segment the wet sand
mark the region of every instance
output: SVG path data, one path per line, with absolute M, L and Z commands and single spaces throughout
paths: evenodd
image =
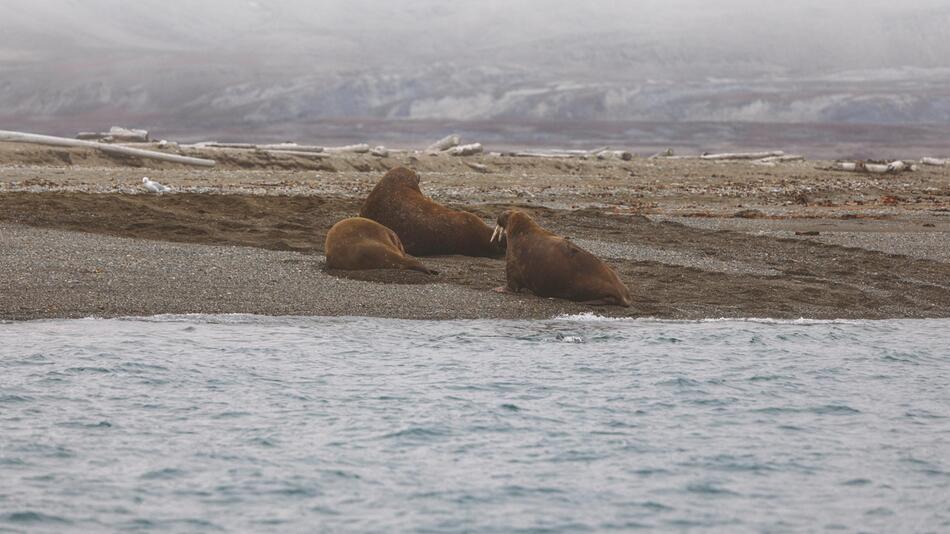
M 232 155 L 215 170 L 195 170 L 163 164 L 156 168 L 78 151 L 0 145 L 0 271 L 3 275 L 0 309 L 1 319 L 144 315 L 168 313 L 254 313 L 278 315 L 360 315 L 407 318 L 543 318 L 591 311 L 601 315 L 693 319 L 727 317 L 832 318 L 950 317 L 950 171 L 939 167 L 895 176 L 876 177 L 826 171 L 827 162 L 803 162 L 773 167 L 689 160 L 551 160 L 482 156 L 471 159 L 489 167 L 490 173 L 477 173 L 457 158 L 404 154 L 389 158 L 349 155 L 275 168 L 250 156 Z M 362 199 L 387 168 L 405 164 L 420 170 L 423 191 L 438 201 L 476 213 L 489 221 L 511 205 L 531 212 L 541 224 L 575 241 L 610 262 L 629 286 L 636 303 L 630 308 L 585 306 L 561 300 L 493 293 L 493 288 L 504 284 L 504 260 L 449 256 L 424 259 L 439 275 L 390 271 L 350 273 L 325 271 L 322 253 L 324 234 L 336 220 L 356 214 Z M 144 195 L 140 182 L 145 174 L 174 188 L 173 194 Z

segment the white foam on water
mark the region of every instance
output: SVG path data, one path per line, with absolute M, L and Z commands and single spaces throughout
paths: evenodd
M 692 320 L 679 320 L 650 317 L 631 318 L 619 317 L 609 317 L 596 314 L 592 312 L 557 316 L 552 319 L 558 321 L 583 322 L 634 322 L 682 324 L 697 323 L 747 323 L 789 325 L 805 325 L 843 324 L 852 325 L 868 323 L 868 320 L 828 319 L 809 319 L 804 317 L 796 319 L 754 318 L 731 318 L 727 317 Z

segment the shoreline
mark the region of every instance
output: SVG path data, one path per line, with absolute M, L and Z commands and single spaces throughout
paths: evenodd
M 0 271 L 7 273 L 0 296 L 0 319 L 22 320 L 197 313 L 252 313 L 261 315 L 387 317 L 409 319 L 551 319 L 559 315 L 591 312 L 602 316 L 686 320 L 752 318 L 829 320 L 950 317 L 950 169 L 939 168 L 887 177 L 842 174 L 822 170 L 820 161 L 765 168 L 746 163 L 625 161 L 491 160 L 492 173 L 475 173 L 456 158 L 438 156 L 417 158 L 423 192 L 438 202 L 475 213 L 488 222 L 511 206 L 530 212 L 539 223 L 605 259 L 629 286 L 635 301 L 631 309 L 587 306 L 525 294 L 499 295 L 490 290 L 504 283 L 504 260 L 450 256 L 423 258 L 439 275 L 391 271 L 327 272 L 323 266 L 323 238 L 333 222 L 356 213 L 366 193 L 384 173 L 375 167 L 408 163 L 365 156 L 342 156 L 329 162 L 337 171 L 144 168 L 95 161 L 95 166 L 23 164 L 23 150 L 0 147 Z M 141 194 L 143 174 L 174 188 L 172 195 Z

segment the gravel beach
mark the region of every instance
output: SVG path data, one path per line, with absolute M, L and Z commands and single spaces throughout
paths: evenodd
M 172 313 L 251 313 L 275 315 L 352 315 L 409 318 L 540 318 L 591 312 L 601 315 L 690 319 L 727 317 L 834 318 L 950 317 L 950 168 L 927 168 L 890 177 L 828 171 L 828 162 L 794 162 L 773 167 L 697 160 L 556 160 L 485 155 L 469 159 L 486 166 L 489 172 L 476 172 L 458 157 L 403 154 L 381 159 L 366 155 L 340 155 L 318 160 L 262 161 L 260 154 L 228 154 L 214 170 L 200 170 L 107 157 L 77 149 L 40 149 L 26 145 L 0 145 L 0 319 L 21 320 L 66 317 L 150 315 Z M 357 213 L 363 198 L 389 167 L 408 165 L 420 171 L 423 192 L 439 202 L 476 213 L 488 222 L 512 205 L 530 212 L 539 223 L 607 260 L 630 287 L 635 303 L 631 308 L 593 307 L 526 294 L 504 295 L 490 290 L 504 284 L 504 260 L 450 256 L 424 259 L 440 275 L 388 271 L 334 272 L 324 269 L 323 238 L 334 221 Z M 144 175 L 173 188 L 169 195 L 146 194 L 140 184 Z

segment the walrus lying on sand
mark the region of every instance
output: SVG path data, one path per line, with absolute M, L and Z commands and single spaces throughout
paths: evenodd
M 498 217 L 497 225 L 491 239 L 493 241 L 507 235 L 506 270 L 507 286 L 498 290 L 516 292 L 525 287 L 540 297 L 557 297 L 593 305 L 617 305 L 629 307 L 632 301 L 628 289 L 615 272 L 601 260 L 567 240 L 545 230 L 532 220 L 528 214 L 515 210 L 507 210 Z
M 328 232 L 325 243 L 326 266 L 330 269 L 353 270 L 388 269 L 402 269 L 419 271 L 429 274 L 437 274 L 437 272 L 427 268 L 417 260 L 407 255 L 399 238 L 395 232 L 376 222 L 365 218 L 358 217 L 345 219 L 336 223 Z
M 419 187 L 419 175 L 411 170 L 401 166 L 391 170 L 383 177 L 370 194 L 361 208 L 360 216 L 374 220 L 393 230 L 399 237 L 408 253 L 417 256 L 448 254 L 458 254 L 472 256 L 497 257 L 504 254 L 504 244 L 491 242 L 492 229 L 477 216 L 471 213 L 449 209 L 424 196 Z

